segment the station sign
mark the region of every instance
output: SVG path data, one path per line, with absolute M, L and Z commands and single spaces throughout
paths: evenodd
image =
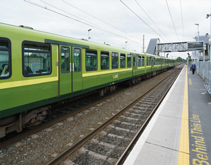
M 204 50 L 204 42 L 202 41 L 197 41 L 195 42 L 188 42 L 188 51 L 199 50 Z

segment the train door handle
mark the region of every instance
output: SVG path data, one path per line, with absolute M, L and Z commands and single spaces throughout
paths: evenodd
M 71 71 L 71 62 L 70 64 L 70 73 Z

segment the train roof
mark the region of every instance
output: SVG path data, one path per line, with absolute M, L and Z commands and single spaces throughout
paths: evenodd
M 0 21 L 0 25 L 1 33 L 2 37 L 8 37 L 3 35 L 6 34 L 9 36 L 11 35 L 11 31 L 17 34 L 19 39 L 23 38 L 23 40 L 27 40 L 24 38 L 28 38 L 25 36 L 28 36 L 29 40 L 40 42 L 45 42 L 45 39 L 52 40 L 60 41 L 64 42 L 73 43 L 75 44 L 89 46 L 89 49 L 96 49 L 96 47 L 100 47 L 102 49 L 115 51 L 124 51 L 125 53 L 140 54 L 145 54 L 150 56 L 154 56 L 156 58 L 163 58 L 165 57 L 153 55 L 135 51 L 133 51 L 112 46 L 94 42 L 80 39 L 72 38 L 74 37 L 69 37 L 57 34 L 35 30 L 33 28 L 25 26 L 22 25 L 18 26 L 2 23 Z

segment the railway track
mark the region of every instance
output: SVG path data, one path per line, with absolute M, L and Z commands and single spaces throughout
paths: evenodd
M 37 127 L 31 130 L 29 130 L 25 132 L 19 134 L 7 140 L 4 140 L 0 142 L 0 149 L 3 148 L 4 148 L 22 139 L 23 139 L 28 136 L 36 133 L 55 124 L 79 113 L 96 105 L 106 101 L 107 100 L 112 99 L 110 98 L 114 97 L 120 93 L 125 91 L 129 89 L 129 88 L 133 88 L 135 86 L 131 86 L 131 87 L 123 89 L 116 92 L 115 93 L 98 100 L 98 101 L 93 102 L 87 105 L 82 107 L 62 116 L 52 120 Z M 141 82 L 143 82 L 142 80 Z
M 131 103 L 115 114 L 109 119 L 98 127 L 90 132 L 90 133 L 74 144 L 48 163 L 46 165 L 61 164 L 83 165 L 94 164 L 101 164 L 106 165 L 115 164 L 121 164 L 124 160 L 134 144 L 148 123 L 162 100 L 166 94 L 177 77 L 181 69 L 175 69 L 170 75 L 166 77 L 157 84 L 145 93 L 140 96 L 135 100 Z
M 96 105 L 101 103 L 102 102 L 111 98 L 123 91 L 127 90 L 128 88 L 124 88 L 126 89 L 116 91 L 115 93 L 111 93 L 111 94 L 107 96 L 102 98 L 103 99 L 97 99 L 99 100 L 89 103 L 88 104 L 86 100 L 86 105 L 80 108 L 76 108 L 71 112 L 63 115 L 47 122 L 36 127 L 36 128 L 22 132 L 17 135 L 15 135 L 7 140 L 1 140 L 0 145 L 0 149 L 9 146 L 9 145 L 18 141 L 22 139 L 23 139 L 28 136 L 36 133 L 57 123 L 66 119 L 79 113 Z M 77 102 L 81 97 L 77 99 L 74 99 L 73 101 Z M 86 97 L 89 97 L 91 95 L 86 95 Z M 132 87 L 128 87 L 130 88 Z M 54 114 L 53 116 L 55 116 Z M 72 100 L 71 101 L 72 103 Z

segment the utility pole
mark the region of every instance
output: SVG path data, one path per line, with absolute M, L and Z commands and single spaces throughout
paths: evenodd
M 143 54 L 144 52 L 144 34 L 143 36 Z

